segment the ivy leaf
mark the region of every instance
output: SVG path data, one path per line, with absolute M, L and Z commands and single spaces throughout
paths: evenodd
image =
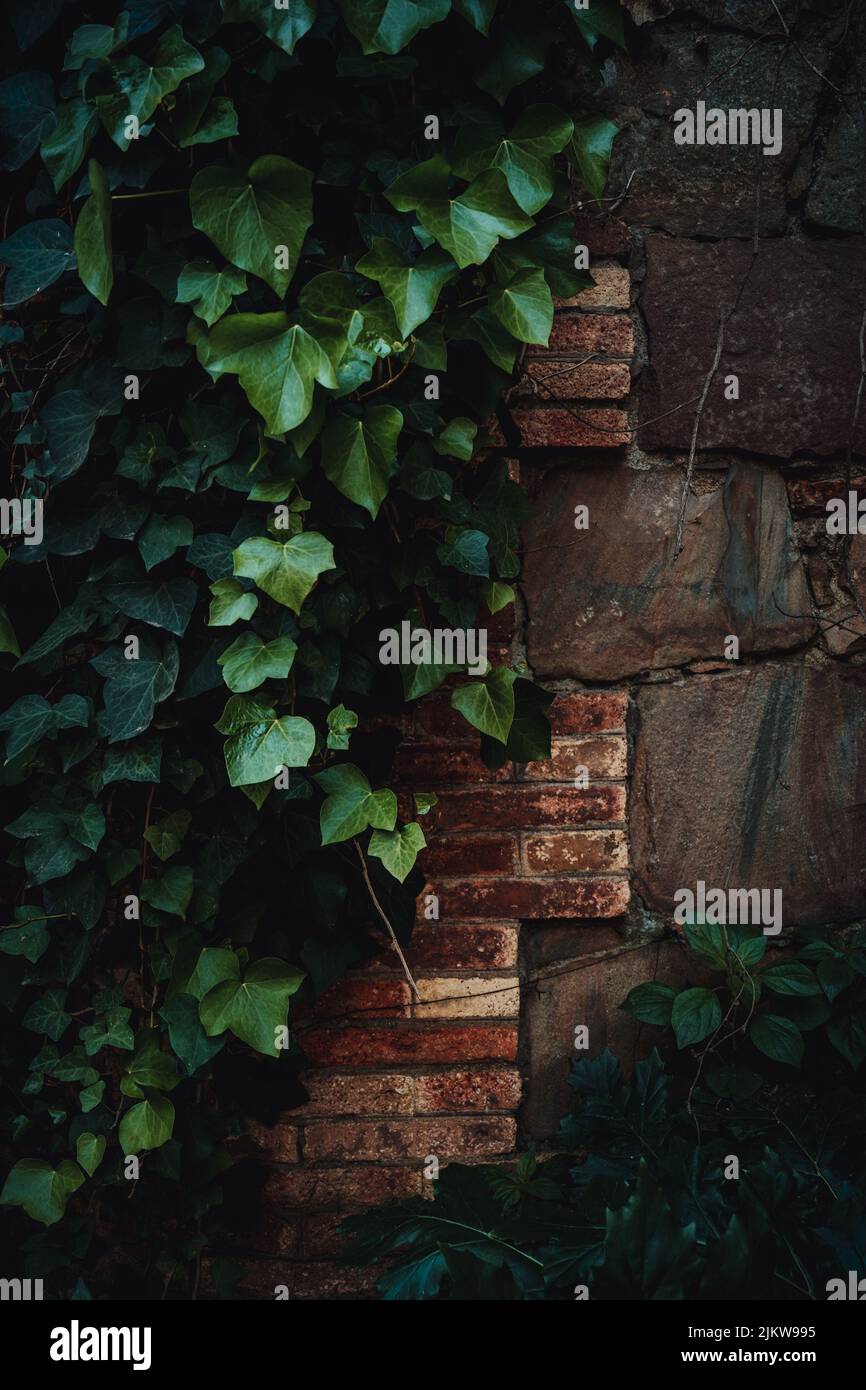
M 356 271 L 377 282 L 394 309 L 400 333 L 404 339 L 417 327 L 429 318 L 436 306 L 441 289 L 458 274 L 457 267 L 451 257 L 433 247 L 424 250 L 415 262 L 408 260 L 393 243 L 380 237 L 374 237 L 372 249 L 355 264 Z
M 73 176 L 82 163 L 87 150 L 99 127 L 99 119 L 94 104 L 80 96 L 76 96 L 58 106 L 56 126 L 44 136 L 40 149 L 41 158 L 50 176 L 56 193 Z
M 678 1048 L 683 1048 L 700 1042 L 716 1030 L 721 1022 L 722 1015 L 719 1001 L 714 991 L 704 988 L 694 988 L 680 991 L 674 1000 L 671 1013 L 671 1025 L 674 1031 Z
M 515 706 L 514 715 L 507 741 L 504 745 L 482 735 L 481 748 L 482 759 L 487 767 L 496 770 L 508 762 L 528 762 L 550 758 L 551 751 L 551 727 L 546 712 L 553 699 L 553 695 L 526 679 L 517 679 L 514 684 Z
M 126 117 L 134 115 L 142 127 L 165 97 L 174 92 L 181 82 L 204 68 L 204 61 L 200 53 L 184 39 L 180 25 L 173 25 L 164 33 L 150 62 L 146 62 L 131 53 L 112 63 L 111 72 L 117 90 L 96 97 L 98 114 L 108 134 L 122 151 L 127 151 L 130 142 L 125 130 Z
M 297 990 L 305 977 L 303 972 L 295 970 L 282 961 L 274 958 L 266 958 L 256 962 L 249 967 L 243 980 L 226 980 L 218 984 L 203 997 L 199 1006 L 201 1021 L 208 1036 L 212 1037 L 228 1030 L 258 1052 L 274 1056 L 278 1051 L 277 1030 L 285 1026 L 288 1014 L 289 999 Z
M 327 795 L 320 811 L 321 843 L 325 845 L 341 842 L 359 834 L 370 826 L 387 831 L 394 830 L 397 813 L 396 795 L 390 789 L 384 788 L 374 792 L 365 774 L 353 764 L 340 764 L 315 775 L 314 779 Z
M 606 38 L 617 44 L 621 48 L 625 48 L 623 25 L 623 12 L 618 0 L 594 0 L 586 8 L 576 9 L 571 0 L 565 0 L 569 12 L 588 47 L 594 49 L 600 38 Z
M 33 1032 L 44 1034 L 56 1042 L 60 1039 L 72 1021 L 71 1016 L 65 1009 L 65 991 L 61 989 L 52 989 L 47 991 L 31 1005 L 22 1018 L 22 1026 Z
M 417 33 L 447 18 L 451 8 L 451 0 L 340 0 L 340 8 L 347 27 L 359 41 L 365 54 L 381 53 L 396 54 L 410 43 Z
M 513 720 L 515 708 L 514 683 L 517 678 L 516 673 L 504 667 L 496 667 L 483 679 L 452 691 L 451 704 L 476 728 L 503 744 L 507 741 Z
M 262 591 L 297 614 L 322 573 L 335 568 L 332 545 L 319 532 L 304 532 L 281 543 L 262 537 L 253 537 L 241 544 L 233 553 L 234 574 L 253 580 Z
M 11 956 L 23 956 L 34 965 L 49 947 L 50 935 L 44 919 L 25 916 L 14 924 L 10 924 L 0 929 L 0 953 Z M 16 909 L 16 915 L 23 909 Z
M 5 607 L 0 604 L 0 653 L 8 653 L 17 657 L 21 656 L 20 646 L 12 623 Z
M 53 706 L 41 695 L 30 695 L 22 697 L 0 715 L 0 730 L 8 730 L 6 746 L 6 762 L 10 761 L 45 737 L 54 737 L 64 729 L 86 727 L 90 719 L 90 703 L 83 696 L 70 694 L 65 696 Z
M 473 455 L 478 426 L 475 422 L 465 417 L 454 417 L 446 426 L 439 436 L 432 441 L 432 446 L 437 454 L 459 458 L 464 461 L 469 461 Z
M 760 975 L 760 982 L 776 994 L 797 997 L 807 997 L 821 994 L 821 987 L 813 972 L 804 964 L 794 961 L 786 961 L 763 970 Z
M 763 1013 L 755 1016 L 749 1026 L 749 1036 L 754 1045 L 762 1052 L 773 1060 L 797 1067 L 801 1063 L 804 1050 L 803 1038 L 799 1028 L 790 1020 L 778 1015 Z
M 582 183 L 592 198 L 599 199 L 603 196 L 607 181 L 613 142 L 620 128 L 604 116 L 595 116 L 575 123 L 573 135 L 568 145 L 568 157 L 577 166 Z
M 327 720 L 328 733 L 327 738 L 327 747 L 332 750 L 339 751 L 345 751 L 349 749 L 350 731 L 358 726 L 358 716 L 354 711 L 348 710 L 340 703 L 328 713 Z M 0 936 L 0 943 L 2 943 L 2 936 Z
M 193 887 L 193 870 L 188 866 L 175 865 L 165 870 L 159 879 L 146 879 L 141 886 L 140 894 L 143 901 L 158 910 L 185 920 L 186 912 L 192 897 Z
M 473 27 L 486 36 L 489 32 L 489 28 L 496 10 L 498 0 L 453 0 L 453 9 L 466 19 Z
M 3 288 L 3 307 L 11 307 L 23 303 L 52 285 L 67 270 L 75 267 L 75 257 L 72 244 L 72 232 L 66 223 L 56 219 L 45 219 L 26 224 L 0 243 L 0 262 L 8 267 Z
M 622 1007 L 633 1017 L 642 1022 L 659 1026 L 669 1026 L 671 1022 L 672 1007 L 676 997 L 676 992 L 671 986 L 654 982 L 647 982 L 632 989 Z
M 256 633 L 245 632 L 232 643 L 217 659 L 223 670 L 223 677 L 228 688 L 235 692 L 247 692 L 256 688 L 269 678 L 283 679 L 289 674 L 297 649 L 297 644 L 289 637 L 276 638 L 266 644 Z
M 210 591 L 213 597 L 210 605 L 208 626 L 229 626 L 240 620 L 250 619 L 257 608 L 259 601 L 257 595 L 244 590 L 235 578 L 222 578 L 210 585 Z
M 437 556 L 441 563 L 462 573 L 485 577 L 489 575 L 488 536 L 483 532 L 471 529 L 467 529 L 457 532 L 449 532 L 446 542 L 437 545 Z
M 338 382 L 330 359 L 314 338 L 282 312 L 263 314 L 240 313 L 223 318 L 209 332 L 198 339 L 196 349 L 200 362 L 215 380 L 227 373 L 236 375 L 250 403 L 264 418 L 269 435 L 278 436 L 301 425 L 311 411 L 315 381 L 336 390 Z
M 848 1062 L 854 1070 L 858 1070 L 866 1055 L 866 1013 L 860 1010 L 834 1018 L 828 1023 L 826 1031 L 829 1040 L 836 1049 Z
M 273 708 L 256 700 L 235 695 L 228 702 L 215 728 L 228 736 L 223 750 L 231 787 L 244 786 L 272 780 L 283 767 L 306 767 L 315 748 L 315 728 L 306 718 L 287 715 L 277 716 Z
M 174 1056 L 160 1046 L 160 1034 L 153 1030 L 147 1030 L 137 1036 L 134 1056 L 127 1065 L 122 1086 L 125 1094 L 138 1098 L 145 1096 L 149 1090 L 164 1091 L 173 1090 L 180 1081 Z
M 23 72 L 10 77 L 0 82 L 0 169 L 15 170 L 21 168 L 38 148 L 41 141 L 53 128 L 55 123 L 55 107 L 54 86 L 48 74 L 43 72 Z
M 88 1176 L 92 1177 L 102 1161 L 106 1146 L 106 1139 L 104 1135 L 97 1136 L 90 1132 L 79 1134 L 76 1145 L 76 1158 L 78 1164 Z
M 111 199 L 107 178 L 102 166 L 92 158 L 87 169 L 92 193 L 82 207 L 75 227 L 74 246 L 81 281 L 100 303 L 107 304 L 113 282 L 111 217 Z
M 291 57 L 296 43 L 312 26 L 315 21 L 317 5 L 315 0 L 292 0 L 287 8 L 277 9 L 272 0 L 221 0 L 225 23 L 252 23 Z
M 551 41 L 551 33 L 545 24 L 535 15 L 526 14 L 518 16 L 512 15 L 507 24 L 497 26 L 484 61 L 475 77 L 476 85 L 503 106 L 513 89 L 544 71 L 547 49 Z
M 178 809 L 158 822 L 148 827 L 143 838 L 154 850 L 161 861 L 165 861 L 179 850 L 188 831 L 192 817 L 188 810 Z
M 372 832 L 367 850 L 369 856 L 380 859 L 384 866 L 399 882 L 403 883 L 414 865 L 418 854 L 427 844 L 421 826 L 416 822 L 411 822 L 401 828 L 390 831 L 376 830 Z
M 159 1148 L 170 1139 L 173 1131 L 175 1114 L 174 1106 L 167 1096 L 154 1092 L 131 1108 L 121 1119 L 118 1135 L 122 1151 L 126 1155 Z
M 491 287 L 488 298 L 491 311 L 507 331 L 520 341 L 543 346 L 547 345 L 553 323 L 553 300 L 542 269 L 524 269 L 516 272 L 506 284 Z
M 226 266 L 219 272 L 210 260 L 198 259 L 185 265 L 178 279 L 176 299 L 178 303 L 191 303 L 195 314 L 210 326 L 220 319 L 229 307 L 234 297 L 247 289 L 246 275 L 232 266 Z
M 284 297 L 292 278 L 305 236 L 312 223 L 312 173 L 288 159 L 277 155 L 264 155 L 254 161 L 245 175 L 231 168 L 216 166 L 200 171 L 193 180 L 190 190 L 190 208 L 194 226 L 205 233 L 233 266 L 249 271 L 265 281 L 279 297 Z M 278 250 L 286 247 L 288 266 L 280 267 Z
M 153 514 L 137 538 L 137 544 L 146 568 L 148 571 L 175 553 L 178 548 L 189 546 L 193 539 L 193 524 L 187 517 L 169 517 Z
M 105 1046 L 131 1051 L 135 1045 L 135 1038 L 129 1023 L 131 1009 L 119 1006 L 109 1010 L 92 1024 L 80 1029 L 79 1036 L 88 1057 L 96 1054 Z
M 423 226 L 440 245 L 451 254 L 461 269 L 484 262 L 500 240 L 516 237 L 534 225 L 513 199 L 504 176 L 499 170 L 490 170 L 480 175 L 462 192 L 452 198 L 449 194 L 449 167 L 441 155 L 436 155 L 402 175 L 386 188 L 385 196 L 399 212 L 416 211 Z
M 388 481 L 396 456 L 397 441 L 403 425 L 403 415 L 392 406 L 380 405 L 368 408 L 360 420 L 342 415 L 329 422 L 322 435 L 322 461 L 326 476 L 341 493 L 367 510 L 374 520 L 388 491 Z
M 124 614 L 155 627 L 166 630 L 177 636 L 182 636 L 186 630 L 198 595 L 194 583 L 186 577 L 154 581 L 130 581 L 105 585 L 105 596 Z
M 105 709 L 100 716 L 100 725 L 111 744 L 130 738 L 150 727 L 156 705 L 169 697 L 175 688 L 179 667 L 178 645 L 170 639 L 161 646 L 150 636 L 141 639 L 139 659 L 126 659 L 120 648 L 110 648 L 91 662 L 94 668 L 107 678 L 103 691 Z
M 160 1015 L 167 1024 L 172 1049 L 190 1076 L 208 1063 L 223 1049 L 224 1039 L 211 1040 L 206 1034 L 200 1020 L 198 1002 L 191 994 L 179 993 L 167 1000 L 160 1010 Z
M 473 123 L 460 129 L 455 146 L 453 161 L 454 171 L 468 181 L 489 169 L 499 169 L 504 175 L 512 196 L 524 213 L 532 216 L 548 203 L 554 191 L 552 156 L 559 153 L 567 144 L 575 128 L 571 118 L 554 106 L 541 104 L 529 107 L 520 117 L 507 137 L 498 124 Z
M 63 1160 L 56 1170 L 46 1161 L 39 1159 L 22 1159 L 17 1162 L 9 1173 L 0 1196 L 0 1204 L 19 1206 L 33 1219 L 46 1226 L 55 1224 L 63 1218 L 69 1197 L 85 1182 L 85 1176 L 72 1160 Z

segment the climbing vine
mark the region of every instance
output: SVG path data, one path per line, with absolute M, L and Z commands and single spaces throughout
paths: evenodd
M 0 951 L 4 1029 L 4 1129 L 12 1136 L 2 1200 L 29 1273 L 48 1276 L 57 1296 L 195 1295 L 214 1223 L 248 1193 L 249 1179 L 228 1138 L 301 1098 L 289 1011 L 377 949 L 410 934 L 429 794 L 403 809 L 389 784 L 401 710 L 450 680 L 452 704 L 478 732 L 488 765 L 548 755 L 547 697 L 518 666 L 379 659 L 383 629 L 468 634 L 512 601 L 525 499 L 484 435 L 525 345 L 547 343 L 555 300 L 592 283 L 575 252 L 572 177 L 600 197 L 616 127 L 581 107 L 580 74 L 623 39 L 617 5 L 501 0 L 133 0 L 126 6 L 14 0 L 4 39 L 25 61 L 0 86 L 2 166 L 16 173 L 2 243 L 2 347 L 8 456 L 0 585 L 5 889 Z

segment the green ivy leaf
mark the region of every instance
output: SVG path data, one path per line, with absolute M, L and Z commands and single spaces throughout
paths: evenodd
M 54 1041 L 58 1041 L 72 1021 L 71 1015 L 66 1012 L 65 1005 L 66 993 L 61 989 L 51 989 L 46 991 L 32 1004 L 23 1017 L 22 1024 L 28 1030 L 46 1035 Z
M 396 459 L 397 443 L 403 424 L 403 415 L 393 406 L 380 405 L 370 407 L 360 419 L 344 416 L 335 417 L 326 427 L 322 436 L 322 460 L 326 476 L 341 493 L 367 510 L 374 519 L 388 492 L 388 479 Z
M 399 882 L 403 883 L 414 865 L 418 854 L 427 844 L 421 826 L 416 822 L 411 822 L 401 828 L 390 831 L 374 830 L 371 835 L 367 851 L 369 856 L 380 859 L 384 866 Z
M 209 333 L 203 333 L 195 345 L 199 360 L 215 380 L 226 373 L 236 375 L 250 403 L 263 416 L 268 434 L 276 437 L 301 425 L 311 411 L 315 382 L 337 390 L 338 382 L 330 359 L 318 342 L 302 327 L 292 323 L 286 314 L 278 312 L 263 314 L 238 313 L 221 319 Z
M 100 726 L 111 744 L 130 738 L 150 727 L 156 705 L 169 697 L 175 688 L 179 666 L 178 645 L 171 639 L 160 645 L 150 635 L 141 639 L 139 659 L 127 659 L 120 648 L 109 648 L 91 663 L 96 670 L 107 678 L 103 691 L 105 708 L 100 717 Z
M 251 964 L 243 979 L 230 979 L 219 983 L 202 998 L 200 1005 L 201 1022 L 208 1036 L 212 1037 L 229 1030 L 255 1050 L 266 1055 L 277 1055 L 279 1049 L 277 1030 L 286 1024 L 290 997 L 296 992 L 305 977 L 304 973 L 293 969 L 281 960 L 268 957 Z
M 160 1010 L 160 1015 L 167 1024 L 172 1049 L 190 1076 L 207 1064 L 223 1049 L 224 1039 L 211 1040 L 205 1032 L 200 1019 L 198 1001 L 191 994 L 177 993 L 167 1000 Z
M 221 0 L 224 17 L 227 23 L 252 23 L 276 44 L 291 56 L 297 41 L 307 33 L 315 21 L 317 8 L 316 0 L 292 0 L 287 8 L 277 9 L 272 0 Z
M 78 170 L 99 127 L 99 120 L 94 104 L 82 96 L 76 96 L 58 106 L 56 126 L 42 139 L 40 154 L 57 192 Z
M 356 263 L 356 270 L 379 284 L 383 293 L 393 307 L 401 335 L 405 338 L 429 318 L 435 308 L 442 288 L 458 274 L 457 267 L 451 257 L 433 247 L 426 249 L 414 262 L 407 260 L 397 246 L 384 238 L 374 237 L 371 251 Z
M 125 131 L 126 119 L 135 115 L 141 128 L 165 98 L 176 90 L 184 80 L 204 69 L 204 61 L 200 53 L 184 39 L 180 26 L 172 25 L 161 37 L 154 55 L 149 63 L 130 53 L 111 63 L 111 73 L 116 88 L 113 92 L 96 96 L 97 111 L 104 127 L 117 146 L 125 152 L 131 143 Z
M 803 1037 L 798 1027 L 791 1021 L 781 1016 L 762 1012 L 754 1017 L 748 1029 L 750 1039 L 759 1050 L 773 1060 L 797 1067 L 801 1064 L 804 1050 Z
M 658 1026 L 669 1026 L 671 1022 L 672 1007 L 677 993 L 671 986 L 652 982 L 647 982 L 632 989 L 622 1007 L 633 1017 L 642 1022 Z
M 480 175 L 463 191 L 452 197 L 449 191 L 449 167 L 441 155 L 437 155 L 403 174 L 386 188 L 385 197 L 400 212 L 416 211 L 424 228 L 454 259 L 460 268 L 483 263 L 501 239 L 517 237 L 533 225 L 512 197 L 504 176 L 499 170 L 490 170 Z
M 107 178 L 100 164 L 92 158 L 87 169 L 92 193 L 83 206 L 75 226 L 74 245 L 80 279 L 85 286 L 103 305 L 107 304 L 113 282 L 111 211 L 111 199 Z
M 126 1155 L 159 1148 L 171 1138 L 174 1126 L 175 1112 L 172 1102 L 165 1096 L 155 1092 L 128 1110 L 121 1120 L 118 1135 L 122 1151 Z
M 192 867 L 177 865 L 166 869 L 158 879 L 146 879 L 141 886 L 140 894 L 143 902 L 163 912 L 185 919 L 187 909 L 192 898 L 193 886 L 193 872 Z
M 553 323 L 553 299 L 542 269 L 525 269 L 516 272 L 507 283 L 491 287 L 488 298 L 491 311 L 507 331 L 520 341 L 543 346 L 547 345 Z
M 503 667 L 496 667 L 485 678 L 454 690 L 451 697 L 451 705 L 461 713 L 471 725 L 501 743 L 506 743 L 511 729 L 515 710 L 514 682 L 517 678 L 515 672 Z
M 322 573 L 335 568 L 332 545 L 318 532 L 304 532 L 282 543 L 256 536 L 244 542 L 233 552 L 234 574 L 253 580 L 260 589 L 281 604 L 298 613 Z
M 760 982 L 776 994 L 798 997 L 820 995 L 821 987 L 813 972 L 805 965 L 795 961 L 786 961 L 763 970 L 760 975 Z
M 245 175 L 234 169 L 216 166 L 200 171 L 193 180 L 190 190 L 190 206 L 193 224 L 207 235 L 232 265 L 251 272 L 266 282 L 279 297 L 284 297 L 293 276 L 304 239 L 312 221 L 312 173 L 290 160 L 278 155 L 265 155 L 255 160 Z M 279 248 L 286 248 L 287 266 L 281 268 Z
M 70 1160 L 63 1160 L 56 1170 L 46 1161 L 38 1159 L 22 1159 L 17 1162 L 9 1173 L 0 1196 L 0 1204 L 19 1206 L 33 1219 L 46 1226 L 55 1224 L 64 1216 L 68 1199 L 86 1180 L 79 1167 Z
M 507 137 L 498 123 L 473 123 L 461 128 L 455 144 L 453 166 L 456 173 L 470 181 L 488 169 L 499 169 L 504 175 L 512 197 L 525 214 L 532 216 L 548 203 L 554 191 L 552 156 L 564 149 L 572 136 L 574 125 L 570 117 L 553 106 L 541 104 L 527 108 L 520 117 Z
M 473 27 L 486 36 L 489 32 L 489 28 L 496 10 L 498 0 L 453 0 L 453 9 L 465 18 Z
M 341 13 L 347 26 L 360 43 L 365 54 L 383 53 L 395 54 L 407 46 L 420 31 L 444 20 L 450 12 L 452 0 L 340 0 Z
M 188 832 L 192 818 L 191 813 L 185 809 L 178 809 L 147 828 L 143 837 L 161 861 L 165 861 L 178 852 Z
M 315 728 L 306 718 L 287 715 L 277 716 L 273 708 L 257 700 L 235 695 L 228 702 L 216 728 L 228 736 L 224 749 L 225 761 L 231 787 L 245 786 L 272 780 L 283 767 L 306 767 L 315 748 Z
M 46 219 L 26 224 L 0 243 L 0 264 L 8 266 L 3 287 L 3 306 L 8 308 L 23 303 L 52 285 L 66 271 L 75 267 L 72 232 L 66 223 L 56 219 Z
M 606 117 L 596 116 L 575 123 L 573 135 L 568 145 L 568 157 L 577 166 L 582 183 L 592 198 L 599 199 L 603 196 L 607 182 L 613 142 L 620 128 Z
M 321 845 L 338 843 L 356 836 L 369 827 L 387 831 L 394 830 L 397 812 L 396 797 L 391 789 L 383 788 L 374 792 L 366 775 L 356 765 L 343 763 L 315 775 L 314 779 L 326 794 L 320 813 Z
M 218 663 L 223 669 L 223 677 L 228 688 L 235 692 L 247 692 L 255 689 L 268 679 L 284 679 L 290 671 L 298 646 L 290 637 L 276 638 L 266 644 L 256 633 L 245 632 L 232 643 L 218 658 Z
M 76 1144 L 76 1159 L 78 1164 L 88 1176 L 92 1177 L 102 1162 L 106 1146 L 106 1139 L 104 1135 L 97 1136 L 88 1131 L 79 1135 Z
M 210 260 L 199 259 L 185 264 L 178 280 L 176 299 L 180 303 L 191 303 L 195 314 L 210 326 L 222 317 L 231 304 L 233 297 L 244 292 L 247 288 L 246 275 L 230 265 L 218 270 Z

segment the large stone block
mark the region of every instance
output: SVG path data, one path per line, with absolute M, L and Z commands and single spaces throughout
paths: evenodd
M 825 241 L 776 241 L 762 244 L 752 264 L 752 247 L 742 242 L 697 243 L 653 235 L 647 237 L 647 273 L 641 304 L 648 331 L 649 366 L 640 378 L 640 444 L 647 449 L 689 449 L 700 394 L 714 360 L 722 307 L 737 306 L 728 319 L 721 358 L 700 419 L 698 448 L 737 448 L 788 459 L 801 450 L 824 456 L 847 448 L 860 377 L 859 339 L 866 254 L 862 237 Z M 739 399 L 725 399 L 725 378 L 732 373 L 739 379 Z M 866 448 L 866 412 L 861 412 L 855 447 Z
M 732 466 L 721 489 L 688 499 L 682 555 L 671 563 L 684 476 L 680 469 L 638 471 L 623 466 L 546 474 L 525 539 L 523 584 L 529 616 L 528 659 L 538 675 L 607 680 L 704 657 L 723 656 L 725 636 L 738 635 L 741 653 L 789 648 L 801 644 L 814 629 L 808 589 L 793 534 L 784 483 L 773 470 L 742 462 Z M 575 505 L 589 507 L 589 530 L 575 530 Z
M 782 889 L 784 925 L 842 923 L 866 916 L 866 671 L 838 664 L 824 668 L 771 664 L 644 688 L 637 698 L 638 724 L 631 806 L 631 831 L 635 889 L 651 909 L 672 912 L 675 891 L 703 880 L 709 887 Z

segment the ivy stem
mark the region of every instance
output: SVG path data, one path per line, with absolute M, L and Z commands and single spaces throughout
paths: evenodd
M 366 886 L 373 903 L 384 923 L 390 936 L 392 945 L 400 960 L 407 980 L 416 998 L 420 1001 L 420 993 L 393 928 L 377 897 L 370 878 L 366 859 L 359 841 L 355 837 L 354 842 L 360 862 Z
M 116 201 L 149 198 L 182 194 L 189 191 L 185 188 L 176 188 L 178 189 L 156 190 L 124 195 L 111 195 L 112 201 Z

